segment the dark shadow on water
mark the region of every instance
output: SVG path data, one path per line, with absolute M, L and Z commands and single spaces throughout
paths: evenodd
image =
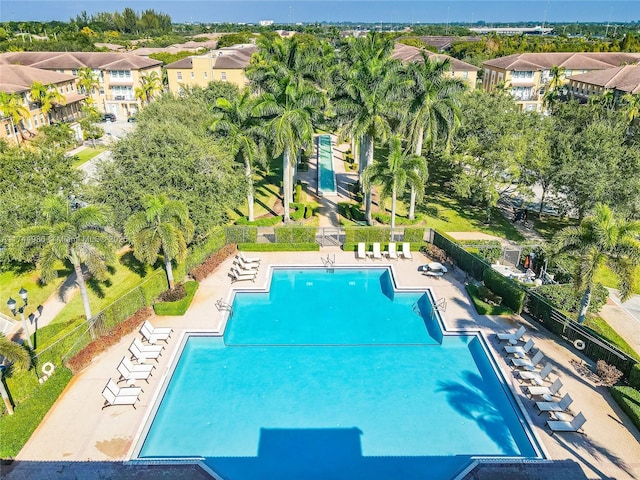
M 237 480 L 267 479 L 274 480 L 345 480 L 377 478 L 412 480 L 425 479 L 450 479 L 470 462 L 470 456 L 362 456 L 362 437 L 366 434 L 356 427 L 351 428 L 319 429 L 261 429 L 257 457 L 206 457 L 206 464 L 222 477 Z

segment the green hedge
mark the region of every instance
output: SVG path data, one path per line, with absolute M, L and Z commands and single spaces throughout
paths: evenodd
M 275 243 L 285 243 L 289 244 L 304 243 L 314 243 L 317 230 L 317 227 L 307 227 L 283 226 L 283 227 L 274 227 L 275 239 Z
M 632 387 L 622 386 L 617 387 L 612 387 L 611 392 L 614 399 L 620 406 L 625 413 L 626 413 L 637 428 L 640 429 L 640 392 Z
M 252 221 L 248 221 L 247 217 L 241 217 L 236 220 L 235 224 L 239 226 L 246 226 L 265 227 L 277 225 L 283 221 L 283 216 L 276 216 L 274 217 L 270 217 L 260 218 L 256 220 Z
M 0 445 L 0 458 L 5 459 L 14 458 L 25 444 L 71 379 L 73 374 L 66 367 L 58 367 L 50 378 L 30 397 L 28 402 L 24 402 L 16 407 L 13 415 L 3 415 L 0 419 L 0 430 L 2 434 L 2 441 Z
M 424 219 L 420 215 L 416 215 L 414 219 L 412 220 L 406 217 L 396 215 L 395 222 L 396 225 L 413 225 L 418 223 L 422 223 Z M 377 212 L 372 214 L 372 217 L 377 221 L 385 225 L 391 225 L 391 215 L 385 213 Z
M 184 284 L 186 292 L 186 296 L 179 301 L 171 302 L 163 302 L 155 303 L 153 306 L 156 315 L 163 316 L 181 316 L 185 314 L 189 307 L 198 288 L 199 284 L 197 281 L 189 281 Z
M 505 277 L 493 269 L 489 268 L 484 271 L 483 280 L 485 285 L 494 293 L 502 297 L 504 304 L 512 309 L 515 313 L 520 314 L 523 308 L 525 299 L 525 291 L 520 288 L 516 283 Z
M 478 314 L 483 315 L 509 315 L 513 313 L 512 310 L 507 307 L 500 305 L 496 306 L 488 303 L 482 300 L 478 292 L 478 287 L 468 283 L 465 287 L 471 299 Z
M 255 243 L 257 239 L 258 230 L 256 226 L 229 226 L 225 228 L 225 244 Z
M 191 270 L 201 264 L 213 253 L 221 249 L 226 243 L 225 229 L 221 227 L 217 227 L 211 231 L 205 240 L 196 245 L 191 246 L 185 264 L 185 269 L 190 272 Z
M 640 390 L 640 364 L 635 364 L 632 368 L 631 372 L 628 379 L 629 385 L 637 390 Z
M 406 242 L 424 242 L 424 234 L 425 228 L 404 228 L 404 238 Z
M 390 237 L 390 228 L 367 227 L 363 226 L 364 227 L 345 227 L 345 243 L 374 242 L 388 242 Z
M 263 252 L 272 251 L 320 251 L 320 245 L 315 242 L 312 243 L 244 243 L 238 245 L 238 250 L 243 251 Z
M 564 311 L 577 313 L 581 307 L 582 293 L 576 292 L 574 286 L 570 284 L 554 284 L 537 287 L 535 291 L 550 301 L 555 306 L 559 309 Z M 597 314 L 606 303 L 608 296 L 608 291 L 601 283 L 595 283 L 592 289 L 592 296 L 588 311 Z
M 502 244 L 496 240 L 475 240 L 466 242 L 462 241 L 456 242 L 468 251 L 490 263 L 494 263 L 502 257 Z

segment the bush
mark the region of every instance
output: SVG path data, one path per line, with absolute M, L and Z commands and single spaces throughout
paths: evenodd
M 409 242 L 424 242 L 424 228 L 404 228 L 404 241 Z
M 311 243 L 247 243 L 238 245 L 238 249 L 242 251 L 262 252 L 273 251 L 319 251 L 320 245 L 315 242 Z
M 390 229 L 386 228 L 368 227 L 362 226 L 364 227 L 345 227 L 345 243 L 372 242 L 388 242 L 390 237 Z
M 311 243 L 315 242 L 316 231 L 316 227 L 307 227 L 285 226 L 283 227 L 278 227 L 274 228 L 275 238 L 276 243 L 285 243 L 289 244 L 302 243 Z
M 290 212 L 290 219 L 297 222 L 302 220 L 304 215 L 305 207 L 305 205 L 301 203 L 291 203 L 290 208 L 294 210 Z
M 500 305 L 502 301 L 502 297 L 495 294 L 488 288 L 484 286 L 480 286 L 477 290 L 478 295 L 483 301 L 487 303 L 495 306 Z
M 616 384 L 624 374 L 614 366 L 608 364 L 603 360 L 598 360 L 596 366 L 596 372 L 601 381 L 603 385 L 610 387 Z
M 486 286 L 493 292 L 501 297 L 504 304 L 512 309 L 515 313 L 520 314 L 522 311 L 524 304 L 525 296 L 525 291 L 520 288 L 516 283 L 503 276 L 492 268 L 489 268 L 484 271 L 483 280 Z
M 395 222 L 396 225 L 412 225 L 423 221 L 422 217 L 418 215 L 412 220 L 407 217 L 396 215 Z M 377 212 L 372 214 L 372 216 L 376 221 L 385 225 L 391 225 L 391 215 L 385 213 Z
M 496 240 L 476 240 L 472 242 L 456 242 L 468 251 L 490 263 L 494 263 L 502 257 L 502 246 L 500 242 Z
M 92 341 L 85 347 L 67 361 L 66 366 L 75 374 L 84 368 L 97 356 L 119 342 L 125 336 L 137 329 L 142 323 L 142 322 L 150 317 L 152 313 L 151 307 L 143 307 L 128 319 L 109 330 L 107 334 Z
M 472 284 L 465 285 L 465 287 L 471 299 L 478 314 L 483 315 L 508 315 L 513 313 L 510 309 L 504 306 L 498 305 L 491 305 L 482 300 L 481 295 L 478 294 L 479 287 Z
M 267 227 L 276 225 L 283 222 L 283 216 L 275 216 L 273 217 L 266 217 L 257 219 L 251 222 L 248 221 L 247 217 L 241 217 L 236 220 L 235 224 L 241 226 L 245 226 Z
M 175 302 L 180 300 L 184 298 L 187 294 L 185 287 L 183 283 L 180 283 L 175 285 L 173 289 L 166 290 L 160 294 L 159 298 L 158 298 L 160 302 Z
M 312 217 L 314 212 L 314 210 L 312 206 L 310 205 L 306 205 L 305 208 L 304 215 L 304 219 L 308 219 Z
M 217 252 L 209 256 L 202 264 L 195 268 L 190 272 L 192 277 L 197 281 L 200 282 L 219 267 L 226 259 L 235 254 L 237 250 L 236 245 L 232 244 L 226 245 Z
M 611 393 L 614 399 L 622 409 L 629 417 L 637 428 L 640 429 L 640 391 L 637 390 L 631 387 L 623 386 L 611 387 Z
M 534 290 L 547 299 L 555 306 L 561 310 L 575 313 L 579 311 L 582 298 L 582 292 L 576 292 L 574 286 L 570 284 L 564 284 L 560 285 L 555 284 L 540 286 Z M 588 311 L 594 313 L 599 312 L 606 303 L 608 296 L 608 291 L 600 282 L 593 285 L 591 300 Z
M 448 258 L 446 252 L 440 248 L 432 244 L 428 243 L 421 246 L 420 251 L 426 256 L 438 262 L 443 263 L 447 262 Z
M 0 430 L 2 434 L 2 441 L 0 445 L 0 458 L 7 459 L 15 457 L 25 444 L 72 378 L 72 374 L 68 368 L 58 367 L 48 380 L 41 385 L 29 399 L 29 401 L 17 406 L 13 415 L 3 415 L 0 419 Z
M 637 390 L 640 390 L 640 364 L 636 363 L 632 368 L 628 379 L 629 385 Z
M 302 199 L 301 200 L 302 186 L 299 182 L 295 186 L 294 195 L 293 199 L 295 203 L 300 203 Z
M 167 316 L 180 316 L 185 314 L 188 309 L 197 290 L 199 285 L 198 281 L 189 281 L 182 286 L 185 294 L 182 299 L 175 301 L 166 301 L 161 303 L 157 303 L 153 305 L 156 315 Z

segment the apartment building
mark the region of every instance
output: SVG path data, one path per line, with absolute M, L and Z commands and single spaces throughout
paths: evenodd
M 447 59 L 450 61 L 451 69 L 449 74 L 453 77 L 463 80 L 471 91 L 475 89 L 476 85 L 479 68 L 475 66 L 449 56 L 444 54 L 436 54 L 429 51 L 399 43 L 395 43 L 392 58 L 400 60 L 404 62 L 423 62 L 422 52 L 426 53 L 430 59 L 436 59 L 441 61 Z
M 567 78 L 579 74 L 604 70 L 640 61 L 640 53 L 603 53 L 579 52 L 555 53 L 527 53 L 515 54 L 490 60 L 483 63 L 483 72 L 482 83 L 484 91 L 492 91 L 499 85 L 503 85 L 514 97 L 518 106 L 524 111 L 543 111 L 543 99 L 544 93 L 552 77 L 551 69 L 555 66 L 564 68 L 565 84 Z
M 0 137 L 10 144 L 18 144 L 27 139 L 35 137 L 37 130 L 43 126 L 56 122 L 68 122 L 81 140 L 81 131 L 79 126 L 75 121 L 81 117 L 81 106 L 87 96 L 78 91 L 76 76 L 26 66 L 0 63 L 0 91 L 18 95 L 27 114 L 22 116 L 18 122 L 14 122 L 9 114 L 5 115 L 0 114 Z M 36 82 L 54 87 L 65 100 L 59 103 L 54 102 L 52 109 L 44 113 L 41 105 L 35 102 L 31 96 L 31 86 Z
M 626 94 L 640 94 L 640 64 L 634 64 L 632 65 L 626 65 L 614 68 L 575 75 L 568 77 L 568 91 L 569 95 L 581 102 L 585 103 L 593 96 L 601 95 L 607 92 L 613 92 L 615 101 Z
M 135 89 L 140 86 L 140 79 L 142 75 L 147 75 L 154 71 L 162 78 L 161 62 L 129 53 L 105 52 L 8 52 L 0 55 L 0 63 L 23 65 L 58 73 L 76 76 L 81 68 L 92 68 L 100 87 L 89 94 L 98 109 L 105 113 L 112 113 L 118 118 L 125 118 L 137 112 L 142 105 L 141 101 L 135 98 Z
M 242 44 L 211 51 L 205 54 L 191 56 L 165 66 L 167 72 L 169 91 L 175 94 L 180 94 L 185 87 L 205 87 L 212 81 L 220 81 L 233 83 L 242 89 L 248 82 L 244 71 L 249 64 L 251 56 L 258 49 L 253 45 L 246 45 Z

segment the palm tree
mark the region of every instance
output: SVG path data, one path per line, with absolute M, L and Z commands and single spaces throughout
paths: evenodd
M 546 90 L 543 96 L 543 105 L 550 110 L 553 110 L 555 105 L 560 101 L 561 95 L 561 90 L 564 84 L 566 67 L 556 66 L 555 65 L 550 68 L 551 77 L 546 86 Z
M 432 60 L 426 53 L 422 51 L 422 62 L 417 62 L 410 65 L 408 73 L 413 82 L 409 112 L 408 130 L 410 138 L 415 146 L 414 155 L 422 156 L 423 140 L 431 147 L 442 137 L 447 142 L 460 120 L 461 115 L 459 97 L 466 90 L 466 86 L 462 80 L 444 75 L 450 70 L 450 60 Z M 411 187 L 409 218 L 414 220 L 416 195 L 415 189 Z
M 5 361 L 17 368 L 22 370 L 26 370 L 30 368 L 32 364 L 31 354 L 24 346 L 10 340 L 0 333 L 0 357 L 4 357 Z M 2 398 L 9 414 L 14 414 L 13 409 L 5 383 L 4 378 L 4 369 L 0 368 L 0 395 Z
M 23 119 L 29 116 L 29 110 L 24 106 L 22 97 L 20 95 L 6 92 L 0 92 L 0 112 L 5 117 L 9 118 L 11 122 L 11 126 L 15 137 L 16 144 L 20 147 L 20 142 L 16 132 L 17 127 L 21 125 Z
M 566 253 L 575 255 L 577 261 L 574 279 L 577 291 L 583 291 L 581 307 L 578 318 L 578 323 L 583 323 L 590 303 L 594 274 L 600 266 L 607 265 L 617 276 L 621 299 L 626 301 L 632 294 L 632 288 L 637 276 L 635 267 L 640 263 L 640 221 L 628 221 L 616 218 L 608 206 L 599 203 L 596 205 L 594 215 L 583 219 L 579 226 L 565 228 L 556 234 L 553 243 L 553 250 L 555 254 Z
M 399 62 L 394 61 L 391 57 L 393 42 L 383 38 L 375 33 L 371 33 L 364 39 L 352 40 L 345 55 L 352 61 L 340 86 L 343 93 L 335 102 L 336 113 L 342 125 L 339 134 L 341 138 L 349 137 L 360 139 L 360 174 L 369 165 L 373 164 L 374 141 L 386 142 L 391 135 L 394 122 L 399 122 L 403 115 L 403 106 L 398 102 L 401 92 L 406 91 L 410 81 L 401 79 L 398 73 L 401 67 Z M 367 222 L 371 224 L 371 193 L 365 191 L 365 205 Z
M 366 168 L 363 173 L 363 185 L 366 191 L 370 192 L 373 184 L 377 184 L 382 186 L 380 193 L 380 204 L 384 207 L 386 198 L 391 197 L 392 206 L 391 219 L 391 229 L 395 228 L 396 200 L 398 194 L 402 194 L 407 183 L 421 195 L 424 190 L 424 185 L 428 174 L 425 158 L 414 154 L 408 154 L 402 150 L 402 142 L 399 136 L 395 135 L 389 141 L 389 155 L 385 161 L 376 162 Z
M 43 114 L 48 115 L 49 111 L 57 104 L 66 104 L 66 98 L 61 94 L 58 91 L 53 85 L 46 85 L 39 82 L 34 82 L 31 86 L 30 93 L 33 102 L 35 102 L 40 108 Z M 52 117 L 48 116 L 50 124 Z
M 143 200 L 142 205 L 145 211 L 140 211 L 131 215 L 125 224 L 125 235 L 134 248 L 134 255 L 138 260 L 153 265 L 157 260 L 159 255 L 163 254 L 169 289 L 175 288 L 172 268 L 172 261 L 182 262 L 186 257 L 188 244 L 192 239 L 194 231 L 194 226 L 190 218 L 187 206 L 178 200 L 168 200 L 165 195 L 147 195 Z
M 254 198 L 252 174 L 252 162 L 257 161 L 264 164 L 264 152 L 259 141 L 259 128 L 258 119 L 252 114 L 256 102 L 249 89 L 244 89 L 232 102 L 225 98 L 216 99 L 216 116 L 211 126 L 212 131 L 224 134 L 227 139 L 227 147 L 232 155 L 239 161 L 244 163 L 248 187 L 247 200 L 249 221 L 254 221 Z
M 43 224 L 23 228 L 17 231 L 9 243 L 8 253 L 17 260 L 32 262 L 35 261 L 40 272 L 42 282 L 46 283 L 57 275 L 56 267 L 57 261 L 69 261 L 73 266 L 81 295 L 87 321 L 91 325 L 92 317 L 83 269 L 84 268 L 97 279 L 105 279 L 107 272 L 107 265 L 115 260 L 114 248 L 115 240 L 114 235 L 107 232 L 105 227 L 108 217 L 104 208 L 99 206 L 90 206 L 74 209 L 67 200 L 59 196 L 44 199 L 42 214 L 44 220 Z
M 312 147 L 314 128 L 314 120 L 325 106 L 325 99 L 321 92 L 305 81 L 292 75 L 285 75 L 276 83 L 271 83 L 269 88 L 273 91 L 264 93 L 257 98 L 253 113 L 257 116 L 262 117 L 268 120 L 266 128 L 272 139 L 273 144 L 272 149 L 275 156 L 283 155 L 283 193 L 284 221 L 289 222 L 290 204 L 292 200 L 292 177 L 293 173 L 291 159 L 296 157 L 300 149 L 307 149 Z
M 622 98 L 624 115 L 628 123 L 630 129 L 633 129 L 634 124 L 640 116 L 640 93 L 634 94 L 626 93 Z
M 78 69 L 78 84 L 81 88 L 81 92 L 89 96 L 93 94 L 94 90 L 98 90 L 100 86 L 99 77 L 94 72 L 92 68 L 88 67 Z
M 162 80 L 156 71 L 153 71 L 148 74 L 142 74 L 140 77 L 140 86 L 135 88 L 135 98 L 143 101 L 148 104 L 154 97 L 158 93 L 162 91 Z

